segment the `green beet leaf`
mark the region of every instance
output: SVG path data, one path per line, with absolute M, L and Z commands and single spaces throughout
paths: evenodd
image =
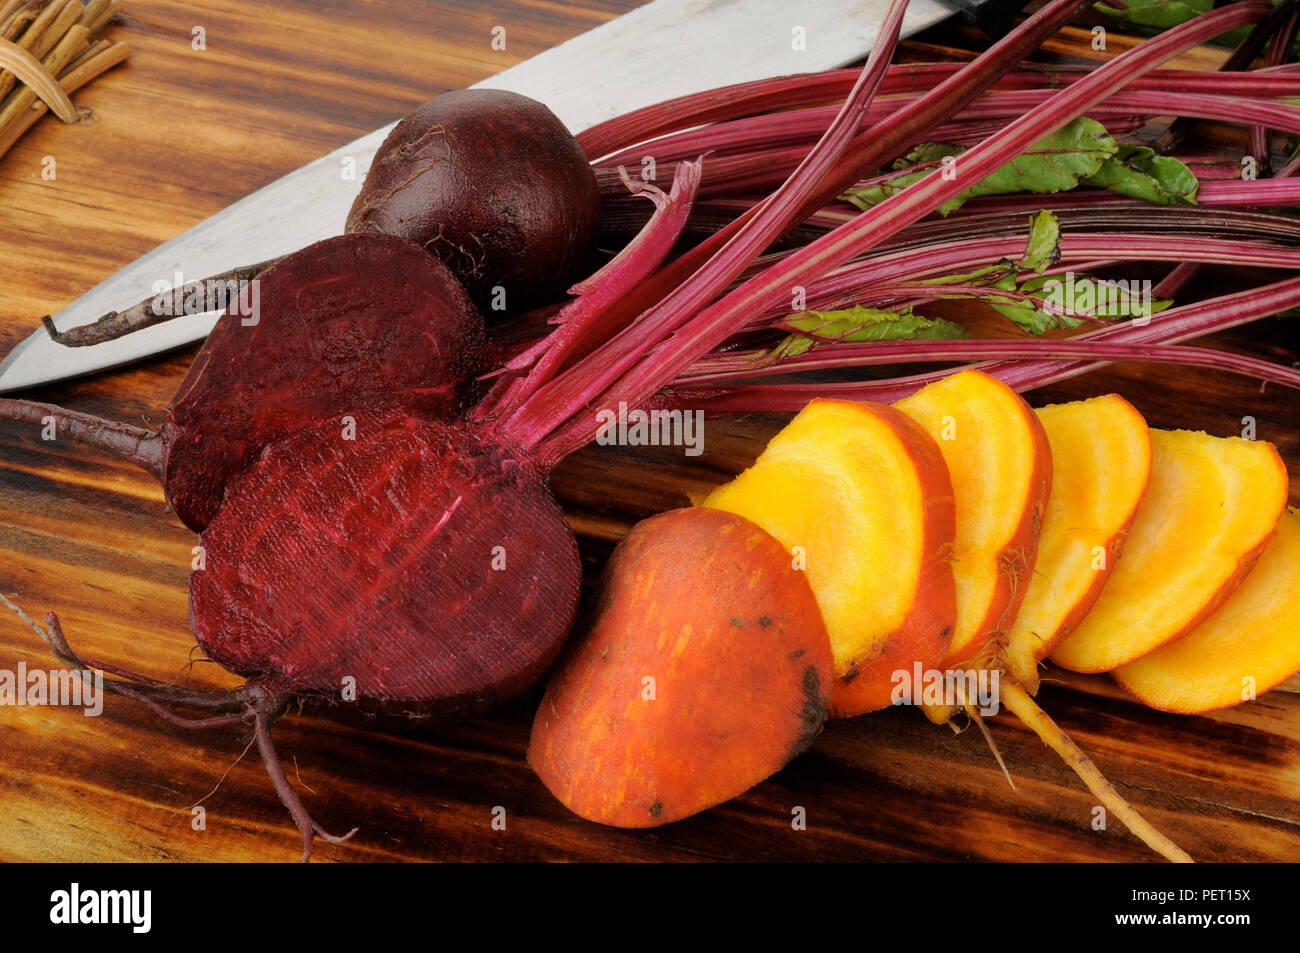
M 1116 154 L 1119 146 L 1100 123 L 1080 116 L 941 206 L 938 211 L 945 216 L 975 196 L 1008 194 L 1020 192 L 1051 193 L 1073 189 L 1082 180 L 1099 172 L 1106 159 Z M 961 175 L 961 154 L 966 150 L 943 144 L 924 144 L 899 161 L 904 167 L 846 192 L 841 198 L 864 210 L 868 209 L 946 165 L 956 177 Z
M 915 314 L 910 306 L 895 310 L 855 306 L 835 311 L 805 311 L 788 316 L 781 323 L 793 333 L 776 346 L 770 356 L 775 360 L 802 354 L 819 342 L 856 342 L 959 339 L 969 337 L 969 333 L 959 325 L 942 319 L 934 319 Z
M 1194 205 L 1199 184 L 1194 172 L 1176 158 L 1158 155 L 1151 148 L 1133 145 L 1121 145 L 1117 153 L 1103 162 L 1099 170 L 1083 180 L 1083 184 L 1108 190 L 1134 198 L 1161 205 Z

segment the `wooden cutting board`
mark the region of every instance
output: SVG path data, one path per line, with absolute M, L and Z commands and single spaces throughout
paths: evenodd
M 131 44 L 133 57 L 75 97 L 98 121 L 72 128 L 47 118 L 0 163 L 0 346 L 7 350 L 48 314 L 150 248 L 269 181 L 395 117 L 438 91 L 466 86 L 637 5 L 631 0 L 584 0 L 576 5 L 520 0 L 471 5 L 391 0 L 364 3 L 130 0 L 126 19 L 107 34 Z M 1092 830 L 1093 797 L 1031 733 L 1007 715 L 990 726 L 1017 786 L 1011 790 L 977 732 L 933 727 L 913 709 L 896 709 L 829 726 L 806 755 L 744 796 L 695 818 L 654 831 L 612 831 L 575 819 L 548 794 L 523 761 L 536 692 L 489 716 L 461 724 L 396 732 L 347 727 L 313 712 L 286 718 L 275 731 L 290 777 L 326 828 L 361 828 L 348 845 L 316 845 L 320 860 L 650 860 L 735 859 L 858 860 L 1148 860 L 1154 857 L 1118 824 Z M 44 708 L 0 708 L 0 860 L 292 860 L 298 837 L 241 732 L 177 730 L 131 702 L 110 698 L 101 717 Z M 236 681 L 197 657 L 187 613 L 187 575 L 195 538 L 167 513 L 159 486 L 140 472 L 85 450 L 43 443 L 28 427 L 0 423 L 0 589 L 36 616 L 54 609 L 79 650 L 161 679 L 224 687 Z M 1199 860 L 1292 860 L 1300 858 L 1300 696 L 1282 691 L 1208 718 L 1165 715 L 1134 704 L 1107 679 L 1052 674 L 1040 700 L 1130 800 Z M 553 482 L 579 536 L 590 575 L 636 519 L 687 501 L 749 464 L 781 420 L 752 416 L 709 423 L 704 457 L 604 448 L 581 453 L 561 466 Z M 1247 416 L 1300 475 L 1300 410 L 1294 393 L 1206 372 L 1126 365 L 1029 395 L 1040 404 L 1117 391 L 1133 401 L 1153 425 L 1238 434 Z M 89 380 L 48 387 L 25 396 L 136 423 L 156 423 L 195 352 L 192 348 Z M 1296 360 L 1295 327 L 1274 319 L 1209 342 L 1286 362 Z M 31 631 L 0 613 L 0 668 L 51 665 Z M 941 27 L 908 46 L 929 56 L 978 39 Z M 1085 32 L 1053 43 L 1056 56 L 1086 52 Z M 496 25 L 507 27 L 507 51 L 489 46 Z M 40 177 L 45 156 L 56 159 L 56 180 Z M 792 829 L 794 808 L 806 809 L 807 830 Z M 193 28 L 203 27 L 207 50 L 192 50 Z M 505 807 L 505 830 L 492 826 L 497 807 Z M 191 808 L 206 809 L 201 831 Z

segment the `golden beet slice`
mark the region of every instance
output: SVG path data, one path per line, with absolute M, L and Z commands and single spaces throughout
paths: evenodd
M 1038 682 L 1037 662 L 1046 657 L 1091 608 L 1120 556 L 1127 529 L 1134 518 L 1148 484 L 1152 456 L 1150 431 L 1142 415 L 1124 399 L 1114 394 L 1037 409 L 1036 413 L 1047 434 L 1052 456 L 1052 487 L 1042 526 L 1035 569 L 1017 615 L 1007 635 L 1004 654 L 1010 672 L 1033 692 Z
M 1287 499 L 1288 480 L 1285 468 L 1272 444 L 1238 438 L 1217 438 L 1200 432 L 1152 430 L 1152 475 L 1125 542 L 1123 553 L 1091 610 L 1051 654 L 1052 661 L 1076 672 L 1104 672 L 1118 668 L 1185 634 L 1207 617 L 1236 589 L 1261 553 L 1281 515 Z
M 944 656 L 956 617 L 953 582 L 948 556 L 954 533 L 953 497 L 946 467 L 936 443 L 908 416 L 886 405 L 815 399 L 774 438 L 752 467 L 708 496 L 703 505 L 746 516 L 777 538 L 806 569 L 808 580 L 822 609 L 835 659 L 835 683 L 831 698 L 831 715 L 845 717 L 890 706 L 895 671 L 911 671 L 915 661 L 931 668 Z
M 1300 670 L 1300 514 L 1290 510 L 1281 517 L 1261 557 L 1237 590 L 1211 615 L 1185 635 L 1112 673 L 1118 682 L 1144 704 L 1161 710 L 1183 713 L 1199 713 L 1229 707 L 1267 692 Z
M 937 443 L 948 468 L 955 497 L 955 538 L 952 567 L 956 585 L 957 625 L 943 664 L 950 667 L 980 657 L 1014 618 L 1034 568 L 1040 527 L 1051 487 L 1052 456 L 1044 428 L 1030 407 L 1004 383 L 981 372 L 965 370 L 931 384 L 894 405 L 917 421 Z
M 679 820 L 739 795 L 780 768 L 812 743 L 824 720 L 832 673 L 832 655 L 821 613 L 805 575 L 792 568 L 790 556 L 776 539 L 746 519 L 716 510 L 690 509 L 662 513 L 637 525 L 612 556 L 604 572 L 590 629 L 573 645 L 551 679 L 534 723 L 527 758 L 547 788 L 574 813 L 593 821 L 625 828 L 651 827 Z

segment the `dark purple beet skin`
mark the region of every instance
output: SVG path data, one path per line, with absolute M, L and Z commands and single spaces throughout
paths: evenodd
M 342 699 L 350 675 L 362 710 L 400 710 L 447 717 L 482 711 L 510 698 L 537 681 L 556 656 L 572 624 L 579 600 L 581 569 L 575 538 L 540 474 L 529 461 L 463 423 L 430 422 L 400 414 L 356 414 L 355 440 L 346 440 L 336 421 L 323 421 L 274 444 L 230 489 L 219 513 L 201 536 L 205 566 L 191 575 L 190 604 L 197 640 L 209 657 L 273 694 L 307 694 Z
M 549 109 L 533 99 L 500 90 L 465 90 L 445 93 L 419 107 L 399 122 L 380 148 L 347 218 L 347 231 L 373 230 L 408 238 L 444 260 L 461 279 L 489 319 L 500 312 L 492 308 L 494 287 L 505 288 L 507 310 L 555 301 L 592 262 L 599 230 L 600 200 L 596 177 L 579 145 Z
M 163 481 L 169 502 L 184 524 L 200 532 L 216 515 L 228 483 L 251 464 L 263 447 L 307 423 L 332 415 L 401 405 L 416 415 L 445 419 L 457 418 L 464 409 L 467 384 L 484 366 L 486 347 L 484 322 L 457 280 L 442 263 L 405 239 L 363 232 L 327 239 L 285 257 L 258 276 L 258 322 L 243 324 L 251 290 L 245 289 L 240 315 L 228 313 L 219 320 L 177 391 L 161 431 L 167 450 Z

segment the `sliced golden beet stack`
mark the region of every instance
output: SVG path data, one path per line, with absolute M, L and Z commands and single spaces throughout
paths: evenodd
M 835 681 L 830 703 L 832 715 L 845 717 L 879 709 L 890 705 L 895 671 L 911 671 L 914 662 L 935 667 L 945 655 L 957 616 L 949 557 L 954 535 L 953 494 L 943 456 L 933 440 L 910 417 L 886 405 L 815 399 L 775 436 L 752 467 L 711 494 L 703 505 L 745 516 L 775 536 L 804 568 L 823 613 L 835 659 Z
M 946 668 L 1002 668 L 1005 646 L 1035 572 L 1041 533 L 1053 489 L 1054 457 L 1042 419 L 1004 383 L 988 375 L 967 369 L 930 385 L 895 405 L 916 418 L 937 441 L 949 469 L 956 502 L 956 539 L 952 561 L 957 589 L 958 622 L 955 637 L 943 663 Z M 1035 703 L 1022 686 L 1004 678 L 999 685 L 999 701 L 1026 724 L 1074 770 L 1105 808 L 1152 848 L 1170 860 L 1187 861 L 1191 859 L 1120 796 L 1086 755 Z M 960 697 L 945 705 L 923 705 L 929 719 L 943 723 L 962 707 L 983 728 L 972 699 Z
M 1035 570 L 1007 636 L 1004 651 L 1007 668 L 1031 693 L 1037 690 L 1039 660 L 1044 659 L 1092 607 L 1121 554 L 1124 540 L 1147 488 L 1152 458 L 1150 430 L 1141 414 L 1122 398 L 1114 394 L 1040 408 L 1036 412 L 1047 434 L 1053 460 L 1051 492 L 1042 525 Z
M 1051 457 L 1039 418 L 1000 382 L 977 372 L 961 372 L 908 400 L 926 428 L 898 410 L 880 405 L 814 400 L 771 443 L 752 468 L 711 495 L 705 504 L 743 514 L 769 531 L 788 548 L 806 552 L 808 579 L 825 616 L 836 663 L 830 713 L 844 717 L 889 705 L 896 672 L 910 675 L 916 663 L 933 670 L 950 658 L 971 666 L 978 665 L 1018 601 L 1035 557 L 1037 529 L 1050 487 Z M 1045 715 L 1019 685 L 1003 679 L 999 699 L 1067 761 L 1107 810 L 1164 857 L 1182 861 L 1191 859 L 1120 797 L 1088 757 Z M 965 643 L 954 650 L 936 629 L 945 618 L 949 637 L 960 612 L 952 600 L 951 564 L 964 568 L 970 597 Z M 965 561 L 952 555 L 963 524 L 950 495 L 945 502 L 926 496 L 947 483 L 967 505 Z M 953 709 L 926 705 L 926 714 L 937 721 Z M 955 470 L 949 480 L 947 458 Z
M 1052 454 L 1041 422 L 1024 400 L 1000 380 L 978 371 L 964 370 L 934 383 L 894 405 L 917 421 L 936 440 L 949 471 L 955 499 L 955 540 L 951 558 L 957 594 L 957 624 L 942 665 L 949 667 L 983 659 L 993 643 L 1005 632 L 1025 595 L 1035 566 L 1039 533 L 1052 484 Z
M 1290 511 L 1283 514 L 1259 560 L 1236 591 L 1200 624 L 1173 642 L 1113 671 L 1117 681 L 1140 701 L 1153 708 L 1180 713 L 1200 713 L 1228 707 L 1255 698 L 1300 671 L 1300 514 Z
M 1108 672 L 1133 661 L 1191 631 L 1229 597 L 1246 576 L 1275 529 L 1288 497 L 1288 476 L 1280 458 L 1271 444 L 1234 437 L 1220 439 L 1200 432 L 1152 430 L 1151 479 L 1125 540 L 1123 553 L 1092 608 L 1051 654 L 1053 662 L 1078 672 Z

